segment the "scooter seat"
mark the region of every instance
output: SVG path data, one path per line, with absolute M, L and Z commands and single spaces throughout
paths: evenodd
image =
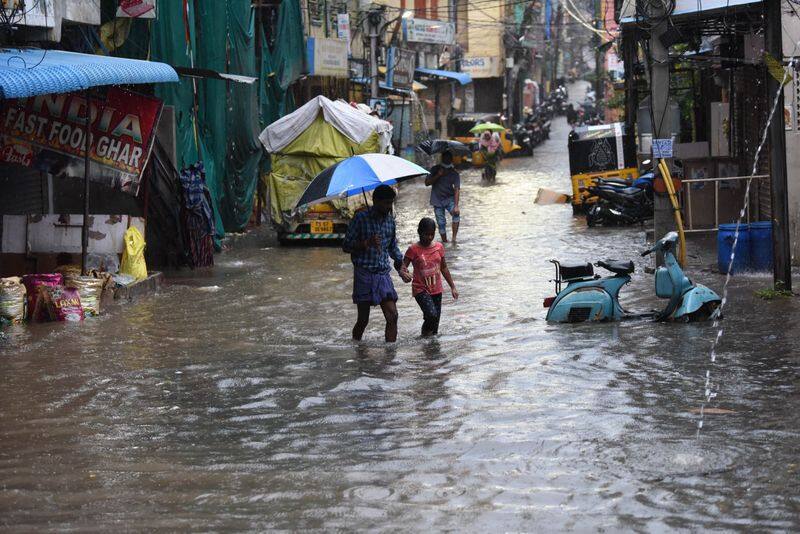
M 598 261 L 597 265 L 613 273 L 623 275 L 633 273 L 635 268 L 632 261 L 625 261 L 608 259 L 603 261 Z
M 594 273 L 593 265 L 589 262 L 575 262 L 571 263 L 559 263 L 559 272 L 561 279 L 566 281 L 570 280 L 593 277 Z

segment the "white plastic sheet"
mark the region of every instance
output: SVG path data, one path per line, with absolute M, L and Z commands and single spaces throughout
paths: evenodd
M 362 143 L 372 132 L 377 132 L 380 137 L 381 150 L 391 149 L 391 133 L 393 128 L 391 124 L 354 108 L 343 101 L 332 101 L 323 96 L 317 96 L 294 112 L 285 116 L 266 127 L 259 136 L 260 141 L 270 153 L 275 153 L 280 151 L 305 131 L 322 111 L 324 120 L 333 126 L 345 136 L 357 143 Z

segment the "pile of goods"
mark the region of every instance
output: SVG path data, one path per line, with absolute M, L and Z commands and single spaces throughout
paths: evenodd
M 23 276 L 22 281 L 26 288 L 27 292 L 27 301 L 28 319 L 32 322 L 44 322 L 50 320 L 46 306 L 40 306 L 39 302 L 42 288 L 63 286 L 63 276 L 59 273 L 54 273 L 50 274 L 32 274 Z
M 41 286 L 39 289 L 39 297 L 37 300 L 36 316 L 46 317 L 53 321 L 82 321 L 85 317 L 83 308 L 78 290 L 62 286 Z
M 19 323 L 24 320 L 26 311 L 26 287 L 22 283 L 22 279 L 18 277 L 12 277 L 8 278 L 0 278 L 0 321 L 4 320 L 13 324 Z
M 100 303 L 103 292 L 112 282 L 111 274 L 97 271 L 92 271 L 86 276 L 82 276 L 80 267 L 73 265 L 68 265 L 55 269 L 64 276 L 64 286 L 68 288 L 73 288 L 78 291 L 83 309 L 86 314 L 92 316 L 100 315 Z

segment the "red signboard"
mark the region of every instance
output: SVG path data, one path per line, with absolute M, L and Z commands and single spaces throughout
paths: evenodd
M 53 174 L 68 173 L 84 155 L 87 112 L 87 104 L 83 94 L 76 93 L 43 95 L 4 101 L 0 115 L 0 133 L 3 143 L 0 149 L 0 160 L 39 168 Z M 88 109 L 90 140 L 91 179 L 135 194 L 152 146 L 154 130 L 162 108 L 162 101 L 151 97 L 132 93 L 111 87 L 103 101 L 92 99 Z

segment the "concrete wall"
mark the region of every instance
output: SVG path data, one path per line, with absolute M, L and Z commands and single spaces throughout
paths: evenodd
M 478 7 L 468 6 L 469 25 L 468 30 L 468 49 L 464 56 L 471 57 L 500 57 L 504 63 L 503 30 L 503 26 L 496 22 L 504 20 L 504 7 L 507 2 L 495 0 L 491 3 L 483 2 Z
M 25 253 L 57 253 L 64 252 L 76 254 L 81 253 L 81 228 L 83 219 L 83 215 L 3 215 L 2 253 L 20 254 Z M 93 215 L 90 222 L 89 243 L 89 253 L 122 254 L 124 245 L 123 235 L 128 227 L 129 218 L 125 216 L 107 215 Z M 144 235 L 144 219 L 137 217 L 130 217 L 130 225 L 137 227 Z
M 34 2 L 27 2 L 24 14 L 21 18 L 19 25 L 30 30 L 42 29 L 41 35 L 29 34 L 32 38 L 57 42 L 61 41 L 61 28 L 64 21 L 90 25 L 99 25 L 101 21 L 100 2 L 96 0 L 38 0 Z

